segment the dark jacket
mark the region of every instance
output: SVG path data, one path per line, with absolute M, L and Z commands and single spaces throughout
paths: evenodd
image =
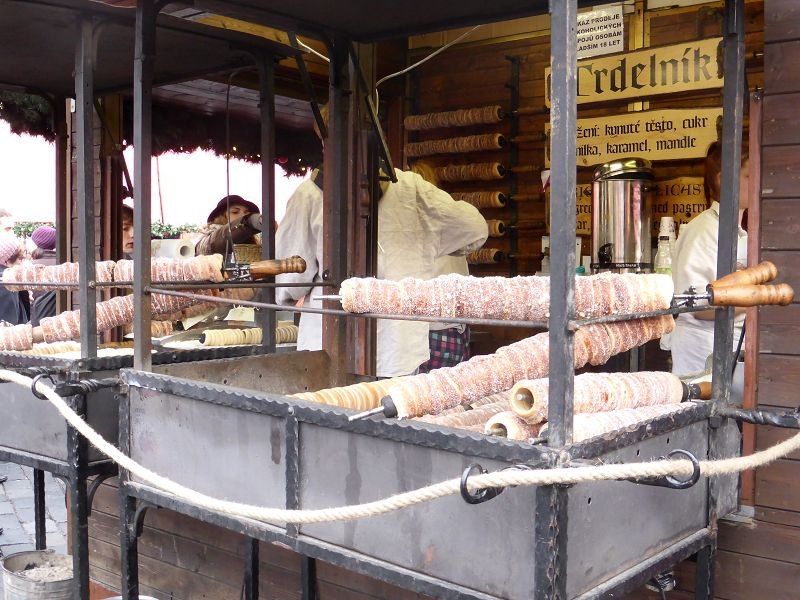
M 0 320 L 5 321 L 10 324 L 15 325 L 28 323 L 30 316 L 30 297 L 28 291 L 14 292 L 7 290 L 5 286 L 0 286 Z M 5 270 L 5 266 L 0 265 L 0 279 Z

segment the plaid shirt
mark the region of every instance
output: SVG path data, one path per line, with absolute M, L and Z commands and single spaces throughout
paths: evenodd
M 430 359 L 419 367 L 418 373 L 426 373 L 437 368 L 453 366 L 469 358 L 469 329 L 467 326 L 462 333 L 456 328 L 449 328 L 429 331 Z

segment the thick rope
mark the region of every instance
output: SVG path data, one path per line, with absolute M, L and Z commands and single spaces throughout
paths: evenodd
M 310 510 L 293 510 L 269 508 L 220 500 L 190 489 L 157 474 L 138 464 L 105 440 L 71 409 L 59 395 L 39 381 L 36 387 L 55 407 L 63 417 L 93 445 L 127 471 L 151 485 L 199 507 L 235 516 L 270 522 L 303 524 L 353 520 L 384 514 L 443 497 L 460 493 L 460 477 L 369 503 L 334 508 Z M 691 461 L 678 459 L 647 462 L 580 467 L 565 467 L 539 470 L 511 469 L 469 477 L 468 486 L 472 493 L 481 488 L 532 485 L 574 484 L 610 480 L 619 480 L 670 476 L 687 479 L 693 472 Z M 800 448 L 800 432 L 789 439 L 763 451 L 748 456 L 712 461 L 700 461 L 700 474 L 709 477 L 761 467 Z M 11 371 L 0 370 L 0 379 L 31 389 L 32 379 Z M 132 487 L 142 487 L 139 483 L 129 482 Z

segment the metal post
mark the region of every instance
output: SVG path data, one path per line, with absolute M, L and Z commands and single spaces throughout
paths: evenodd
M 66 98 L 58 98 L 54 103 L 54 124 L 57 136 L 55 146 L 55 165 L 56 173 L 55 182 L 56 186 L 55 195 L 56 206 L 55 227 L 58 233 L 56 252 L 56 260 L 59 264 L 68 261 L 69 253 L 69 241 L 71 237 L 68 233 L 70 227 L 68 206 L 70 202 L 68 178 L 69 152 L 69 136 L 67 131 Z M 57 293 L 56 311 L 58 315 L 66 309 L 66 293 L 62 290 Z
M 134 71 L 134 134 L 134 266 L 136 276 L 133 281 L 134 303 L 137 317 L 134 321 L 134 367 L 141 370 L 150 370 L 152 366 L 151 347 L 151 297 L 148 291 L 151 281 L 151 234 L 151 165 L 152 143 L 152 88 L 155 53 L 155 24 L 157 12 L 153 0 L 142 0 L 136 4 Z
M 713 600 L 714 596 L 714 563 L 716 552 L 716 539 L 712 543 L 702 548 L 696 555 L 697 559 L 695 579 L 695 600 Z
M 722 169 L 720 185 L 720 216 L 717 265 L 717 278 L 734 271 L 736 258 L 739 192 L 738 181 L 741 159 L 743 110 L 745 93 L 744 46 L 744 0 L 725 0 L 724 64 L 722 155 Z M 729 401 L 732 366 L 733 307 L 717 310 L 714 331 L 713 373 L 714 399 L 725 403 Z
M 258 600 L 259 596 L 259 539 L 250 538 L 246 540 L 245 549 L 245 566 L 244 589 L 244 596 L 245 600 Z
M 549 411 L 548 416 L 550 446 L 561 446 L 571 442 L 572 437 L 574 353 L 573 336 L 570 325 L 574 317 L 574 304 L 576 201 L 575 191 L 576 171 L 576 119 L 577 69 L 575 35 L 577 9 L 575 0 L 551 2 L 551 164 L 551 192 L 550 196 L 551 248 L 549 355 L 550 367 Z
M 300 562 L 301 572 L 301 600 L 317 600 L 317 588 L 316 565 L 316 559 L 303 555 Z
M 89 600 L 88 510 L 87 478 L 88 474 L 88 441 L 71 426 L 67 426 L 68 458 L 70 472 L 69 483 L 71 540 L 73 557 L 73 573 L 74 581 L 73 600 Z M 72 409 L 82 418 L 86 417 L 86 397 L 81 395 L 71 397 Z
M 130 477 L 129 472 L 124 469 L 120 469 L 118 478 L 119 492 L 120 538 L 120 546 L 121 592 L 123 600 L 132 600 L 138 598 L 138 540 L 136 528 L 136 499 L 128 494 L 126 485 Z M 120 393 L 117 398 L 119 402 L 119 451 L 130 457 L 130 399 L 128 393 Z
M 33 472 L 34 504 L 35 542 L 35 548 L 38 550 L 43 550 L 47 548 L 46 535 L 45 508 L 45 494 L 44 471 L 34 467 Z
M 549 445 L 558 448 L 572 441 L 574 375 L 573 333 L 570 328 L 574 316 L 575 238 L 576 124 L 577 67 L 576 36 L 577 0 L 554 0 L 550 2 L 551 25 L 551 125 L 550 151 L 552 167 L 550 200 L 551 230 L 550 318 L 549 343 L 550 382 L 548 420 L 550 424 Z M 566 488 L 555 486 L 537 487 L 535 517 L 536 551 L 535 562 L 535 598 L 558 600 L 566 597 L 567 535 L 568 497 Z
M 350 143 L 350 105 L 351 101 L 348 40 L 336 37 L 330 47 L 329 117 L 328 138 L 324 142 L 323 245 L 323 280 L 340 283 L 346 276 L 348 228 L 347 214 L 350 166 L 352 162 L 352 151 Z M 347 366 L 347 354 L 344 350 L 346 342 L 346 322 L 341 316 L 323 315 L 323 347 L 331 358 L 331 386 L 343 385 Z M 338 303 L 328 300 L 323 303 L 325 308 L 339 308 Z
M 93 116 L 94 35 L 93 22 L 88 18 L 81 18 L 79 24 L 79 34 L 75 59 L 75 80 L 77 131 L 77 163 L 78 243 L 81 357 L 86 358 L 95 357 L 97 353 L 96 289 L 89 284 L 95 280 L 96 235 L 95 230 Z
M 723 116 L 721 189 L 720 194 L 720 218 L 718 242 L 717 278 L 733 271 L 735 266 L 738 235 L 739 176 L 741 160 L 743 110 L 745 93 L 744 0 L 725 0 Z M 733 361 L 732 348 L 734 308 L 729 307 L 716 312 L 714 331 L 713 372 L 713 401 L 716 406 L 729 403 Z M 720 483 L 711 477 L 708 486 L 708 526 L 715 541 L 698 555 L 698 569 L 695 595 L 698 600 L 714 598 L 714 568 L 719 497 L 721 492 Z M 722 459 L 722 434 L 719 428 L 711 427 L 709 433 L 709 460 Z
M 262 258 L 284 258 L 275 256 L 275 231 L 273 225 L 275 218 L 275 87 L 274 69 L 275 58 L 271 56 L 262 56 L 259 61 L 261 127 L 261 147 L 262 217 L 263 226 L 262 235 Z M 268 348 L 270 352 L 275 352 L 276 312 L 269 310 L 259 311 L 262 329 L 262 345 Z M 275 304 L 275 288 L 269 287 L 260 289 L 260 301 Z
M 136 532 L 135 516 L 136 512 L 136 499 L 128 495 L 122 488 L 120 494 L 120 532 L 121 554 L 121 592 L 123 600 L 136 600 L 139 596 L 138 559 L 138 538 Z M 120 481 L 121 489 L 123 483 Z

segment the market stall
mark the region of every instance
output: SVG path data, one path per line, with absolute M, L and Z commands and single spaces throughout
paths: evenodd
M 150 304 L 141 301 L 154 292 L 191 299 L 192 292 L 175 292 L 150 279 L 150 257 L 144 234 L 150 207 L 148 161 L 137 161 L 137 251 L 134 265 L 143 276 L 133 283 L 136 303 L 145 309 L 136 317 L 134 368 L 122 370 L 120 449 L 138 464 L 184 487 L 174 488 L 128 464 L 120 473 L 122 536 L 120 543 L 123 598 L 136 598 L 141 587 L 150 593 L 188 597 L 211 581 L 219 597 L 233 594 L 241 581 L 244 597 L 259 598 L 259 546 L 290 548 L 301 561 L 302 597 L 316 598 L 315 560 L 342 568 L 344 587 L 351 576 L 366 575 L 403 589 L 440 598 L 593 598 L 627 593 L 691 555 L 698 555 L 697 586 L 699 597 L 712 597 L 716 520 L 736 508 L 736 475 L 707 478 L 623 477 L 632 481 L 599 481 L 572 486 L 569 477 L 533 486 L 497 485 L 473 489 L 468 482 L 485 470 L 490 474 L 647 461 L 675 453 L 685 459 L 734 457 L 739 453 L 738 427 L 720 409 L 728 400 L 731 364 L 729 307 L 719 309 L 713 401 L 687 402 L 682 410 L 574 442 L 575 368 L 591 361 L 580 353 L 582 334 L 596 324 L 611 332 L 613 323 L 670 317 L 680 311 L 672 306 L 630 307 L 587 317 L 577 311 L 575 228 L 576 100 L 574 24 L 577 2 L 553 3 L 551 10 L 550 198 L 567 199 L 550 206 L 550 265 L 545 318 L 505 321 L 522 329 L 548 328 L 536 356 L 548 366 L 530 378 L 549 377 L 546 437 L 527 436 L 520 441 L 418 421 L 396 419 L 383 400 L 401 398 L 401 390 L 382 394 L 371 418 L 358 417 L 353 409 L 322 406 L 303 397 L 308 392 L 340 390 L 368 375 L 353 376 L 351 356 L 362 349 L 349 346 L 347 324 L 358 318 L 340 308 L 341 286 L 361 255 L 352 232 L 357 212 L 350 167 L 351 83 L 348 70 L 359 67 L 349 44 L 546 12 L 546 3 L 468 3 L 446 8 L 348 4 L 341 8 L 318 3 L 210 3 L 202 5 L 221 14 L 316 35 L 330 42 L 332 121 L 325 150 L 325 229 L 326 269 L 334 297 L 327 298 L 325 353 L 269 354 L 173 364 L 163 372 L 150 353 Z M 167 542 L 185 539 L 193 525 L 185 517 L 241 534 L 236 542 L 215 540 L 216 530 L 202 530 L 192 542 L 210 551 L 244 541 L 244 553 L 218 571 L 197 573 L 158 551 L 147 554 L 147 572 L 140 572 L 140 535 L 153 517 Z M 723 125 L 725 189 L 730 193 L 741 144 L 743 74 L 741 2 L 727 2 Z M 459 493 L 380 513 L 306 521 L 306 516 L 223 504 L 203 495 L 235 503 L 302 511 L 370 503 L 454 478 L 461 477 Z M 152 76 L 148 53 L 135 58 L 136 138 L 139 157 L 148 156 L 148 97 Z M 144 1 L 137 8 L 137 47 L 151 45 L 156 6 Z M 733 208 L 721 217 L 720 247 L 732 247 Z M 108 554 L 96 561 L 111 588 L 117 558 Z M 491 174 L 523 173 L 522 167 L 491 164 Z M 471 324 L 499 324 L 494 320 L 473 315 L 455 318 Z M 93 349 L 93 318 L 80 336 Z M 720 276 L 733 270 L 732 256 L 721 258 Z M 279 308 L 262 298 L 253 304 L 270 314 Z M 81 275 L 82 290 L 93 278 L 92 267 Z M 152 575 L 168 565 L 171 581 Z M 168 508 L 167 516 L 153 516 L 152 506 Z M 102 530 L 94 534 L 108 546 L 113 544 Z

